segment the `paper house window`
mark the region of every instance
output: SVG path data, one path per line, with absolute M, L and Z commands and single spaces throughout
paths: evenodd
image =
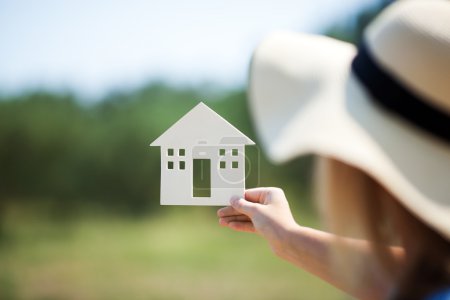
M 250 139 L 203 103 L 200 103 L 175 123 L 153 142 L 150 146 L 158 146 L 164 149 L 161 153 L 161 205 L 229 205 L 230 199 L 234 196 L 243 197 L 245 188 L 245 146 L 255 144 Z

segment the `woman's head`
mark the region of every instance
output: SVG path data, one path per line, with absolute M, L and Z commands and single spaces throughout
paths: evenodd
M 325 37 L 294 33 L 274 33 L 263 42 L 254 53 L 251 69 L 249 93 L 250 107 L 262 144 L 270 158 L 277 163 L 286 161 L 307 153 L 336 158 L 363 171 L 382 186 L 419 219 L 442 235 L 450 239 L 450 152 L 450 86 L 448 82 L 450 70 L 450 2 L 442 0 L 418 1 L 420 0 L 394 2 L 365 30 L 363 45 L 357 51 L 353 45 Z
M 352 284 L 357 285 L 363 281 L 368 269 L 378 268 L 379 272 L 397 287 L 396 294 L 405 296 L 410 292 L 415 292 L 414 297 L 423 296 L 437 289 L 450 284 L 450 244 L 446 238 L 440 235 L 415 216 L 407 209 L 379 183 L 362 171 L 332 158 L 318 158 L 316 173 L 317 185 L 317 195 L 319 199 L 321 215 L 327 228 L 341 237 L 363 238 L 371 241 L 370 250 L 374 252 L 373 261 L 367 261 L 367 258 L 355 257 L 354 253 L 345 252 L 345 243 L 349 242 L 344 238 L 338 238 L 336 250 L 333 254 L 334 262 L 337 270 L 348 270 L 342 274 Z M 393 257 L 393 253 L 400 250 L 392 247 L 399 246 L 403 248 L 405 252 L 404 260 L 400 262 Z

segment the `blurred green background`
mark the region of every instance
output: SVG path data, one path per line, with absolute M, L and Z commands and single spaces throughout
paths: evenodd
M 160 207 L 159 202 L 160 151 L 147 145 L 200 101 L 203 101 L 257 143 L 247 108 L 245 90 L 241 88 L 216 91 L 200 86 L 192 88 L 175 87 L 163 82 L 152 82 L 134 90 L 112 92 L 96 103 L 82 102 L 75 93 L 34 90 L 0 97 L 0 299 L 279 299 L 347 299 L 345 295 L 318 279 L 274 257 L 263 240 L 254 235 L 234 232 L 219 227 L 215 213 L 216 207 Z M 257 147 L 247 147 L 247 153 L 253 167 L 246 186 L 278 186 L 285 190 L 297 220 L 302 225 L 320 227 L 311 198 L 311 157 L 302 158 L 283 166 L 271 165 Z M 360 40 L 362 27 L 388 3 L 384 1 L 361 12 L 350 22 L 340 22 L 324 33 L 354 43 Z

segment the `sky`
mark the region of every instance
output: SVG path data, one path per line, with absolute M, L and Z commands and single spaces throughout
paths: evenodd
M 274 1 L 258 0 L 193 0 L 189 1 L 171 0 L 0 0 L 0 93 L 13 94 L 27 89 L 42 88 L 54 90 L 71 90 L 86 98 L 97 99 L 115 89 L 131 89 L 155 80 L 177 85 L 191 85 L 209 84 L 227 88 L 245 84 L 248 66 L 252 52 L 265 35 L 274 30 L 289 30 L 318 33 L 328 26 L 348 19 L 359 9 L 374 4 L 377 0 L 278 0 Z

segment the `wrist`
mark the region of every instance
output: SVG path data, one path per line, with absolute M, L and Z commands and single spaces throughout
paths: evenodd
M 300 232 L 302 227 L 296 223 L 295 223 L 290 226 L 284 227 L 279 230 L 277 242 L 275 245 L 272 245 L 272 249 L 275 254 L 279 257 L 283 259 L 289 260 L 289 259 L 294 251 L 294 242 L 296 238 Z

